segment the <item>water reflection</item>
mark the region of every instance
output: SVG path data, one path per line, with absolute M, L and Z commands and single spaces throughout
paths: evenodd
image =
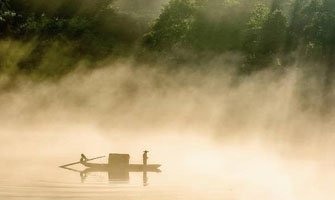
M 143 171 L 143 186 L 147 186 L 148 184 L 148 180 L 147 171 Z
M 134 172 L 135 171 L 123 170 L 112 170 L 104 171 L 88 168 L 82 171 L 78 171 L 80 175 L 82 183 L 86 182 L 85 181 L 89 175 L 98 172 L 104 172 L 108 175 L 108 179 L 110 183 L 114 183 L 112 182 L 119 183 L 128 183 L 130 178 L 130 172 Z M 143 179 L 143 186 L 147 186 L 149 184 L 148 181 L 148 171 L 143 171 L 142 173 Z M 68 169 L 72 171 L 74 170 L 72 169 Z M 160 172 L 156 171 L 154 172 L 158 173 Z M 137 170 L 136 172 L 138 172 Z

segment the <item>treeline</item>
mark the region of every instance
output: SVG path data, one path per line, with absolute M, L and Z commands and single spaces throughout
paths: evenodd
M 196 51 L 203 51 L 219 53 L 230 51 L 242 53 L 245 55 L 245 63 L 243 70 L 248 71 L 252 71 L 261 69 L 271 65 L 278 65 L 282 66 L 290 64 L 297 58 L 316 61 L 325 62 L 329 65 L 333 65 L 335 56 L 335 0 L 300 0 L 290 1 L 280 0 L 266 1 L 244 0 L 235 1 L 215 0 L 210 1 L 198 0 L 193 1 L 189 0 L 171 0 L 169 4 L 165 7 L 149 33 L 145 37 L 145 45 L 156 51 L 170 51 L 176 48 L 187 48 Z
M 129 15 L 118 12 L 113 6 L 115 0 L 61 0 L 53 1 L 31 0 L 0 0 L 0 38 L 4 41 L 9 40 L 31 43 L 31 47 L 21 59 L 16 65 L 17 71 L 27 74 L 32 73 L 38 76 L 53 77 L 59 77 L 74 69 L 79 61 L 95 62 L 110 56 L 117 56 L 121 54 L 127 54 L 134 44 L 147 30 L 148 25 L 144 22 L 138 21 Z M 0 62 L 1 72 L 7 67 L 16 68 L 12 66 L 5 66 L 9 63 Z
M 35 41 L 36 45 L 32 49 L 17 65 L 18 70 L 27 73 L 36 72 L 48 76 L 59 76 L 73 69 L 77 62 L 84 58 L 93 62 L 111 56 L 131 55 L 155 57 L 170 55 L 177 57 L 179 50 L 184 50 L 201 55 L 205 54 L 219 55 L 229 52 L 240 54 L 244 59 L 244 63 L 240 67 L 240 71 L 249 73 L 271 66 L 288 66 L 298 60 L 311 61 L 325 64 L 330 75 L 334 73 L 335 41 L 335 0 L 297 0 L 293 1 L 285 0 L 171 0 L 165 4 L 160 13 L 154 20 L 150 21 L 164 1 L 144 0 L 66 0 L 52 1 L 30 0 L 1 0 L 0 5 L 0 38 L 24 41 Z M 49 51 L 51 46 L 54 52 L 62 55 L 62 60 Z M 45 61 L 48 54 L 57 62 Z

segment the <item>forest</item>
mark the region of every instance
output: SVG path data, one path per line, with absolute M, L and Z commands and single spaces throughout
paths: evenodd
M 0 74 L 11 79 L 22 75 L 38 80 L 58 79 L 74 70 L 81 64 L 89 68 L 98 67 L 100 62 L 130 57 L 138 62 L 145 63 L 159 62 L 163 59 L 175 68 L 182 67 L 188 63 L 196 63 L 200 60 L 209 60 L 221 55 L 230 54 L 239 55 L 241 61 L 235 70 L 241 74 L 249 74 L 269 68 L 284 69 L 294 66 L 303 67 L 306 62 L 317 70 L 325 70 L 324 77 L 326 84 L 331 84 L 335 71 L 335 0 L 169 0 L 65 0 L 53 1 L 31 0 L 0 0 Z

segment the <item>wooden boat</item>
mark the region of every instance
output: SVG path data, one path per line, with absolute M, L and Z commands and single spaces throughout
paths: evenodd
M 142 164 L 129 164 L 128 166 L 124 166 L 120 167 L 119 165 L 114 166 L 109 164 L 103 164 L 84 162 L 82 162 L 80 163 L 86 167 L 90 168 L 90 171 L 103 171 L 118 170 L 123 170 L 131 172 L 140 172 L 144 171 L 151 172 L 160 172 L 162 171 L 158 168 L 162 165 L 158 164 L 147 164 L 146 166 Z
M 108 162 L 109 163 L 105 164 L 94 163 L 86 162 L 92 159 L 87 159 L 85 155 L 82 154 L 82 159 L 81 157 L 80 163 L 86 167 L 92 169 L 91 171 L 120 171 L 139 172 L 144 172 L 142 171 L 151 172 L 160 172 L 162 171 L 158 168 L 162 165 L 158 164 L 146 164 L 146 161 L 145 164 L 130 164 L 129 161 L 130 157 L 129 154 L 120 154 L 111 153 L 109 156 Z
M 147 164 L 148 157 L 147 156 L 148 151 L 144 151 L 143 158 L 143 164 L 129 164 L 130 156 L 127 154 L 117 154 L 113 153 L 109 155 L 108 164 L 92 163 L 88 162 L 96 159 L 103 158 L 106 156 L 101 156 L 93 158 L 88 159 L 83 153 L 79 162 L 75 162 L 60 166 L 61 168 L 77 172 L 79 171 L 82 182 L 84 182 L 87 176 L 91 173 L 100 172 L 104 172 L 108 174 L 108 178 L 111 183 L 115 181 L 120 182 L 125 182 L 129 181 L 129 172 L 143 172 L 143 184 L 144 186 L 148 185 L 148 181 L 147 172 L 160 172 L 162 171 L 158 168 L 162 165 L 158 164 Z M 69 166 L 75 165 L 80 164 L 84 165 L 87 169 L 81 170 L 83 171 L 70 168 Z

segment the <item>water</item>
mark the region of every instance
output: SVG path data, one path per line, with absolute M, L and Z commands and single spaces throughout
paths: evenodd
M 260 140 L 245 139 L 240 137 L 236 140 L 224 138 L 209 137 L 204 134 L 161 132 L 144 134 L 134 131 L 130 133 L 113 131 L 104 132 L 85 126 L 81 128 L 60 128 L 54 127 L 13 130 L 2 133 L 0 152 L 2 160 L 0 164 L 0 199 L 29 199 L 33 200 L 66 199 L 88 199 L 93 200 L 116 199 L 128 200 L 139 199 L 151 200 L 158 199 L 200 200 L 233 199 L 238 200 L 251 199 L 274 200 L 333 200 L 335 196 L 333 188 L 335 181 L 335 161 L 332 155 L 333 143 L 328 140 L 320 140 L 318 145 L 306 142 L 298 146 L 296 141 L 292 144 L 264 139 Z M 142 163 L 142 151 L 146 149 L 150 150 L 148 164 L 162 164 L 160 173 L 148 173 L 148 184 L 144 186 L 142 173 L 129 173 L 129 181 L 109 181 L 107 173 L 98 172 L 89 174 L 83 183 L 78 172 L 65 170 L 57 166 L 78 161 L 81 153 L 85 153 L 88 158 L 92 158 L 110 153 L 130 153 L 130 163 Z M 107 157 L 93 162 L 107 162 Z M 75 165 L 74 169 L 83 170 L 83 166 Z
M 56 167 L 55 162 L 39 163 L 31 164 L 28 168 L 17 166 L 6 165 L 8 170 L 2 172 L 1 176 L 5 178 L 0 183 L 0 197 L 4 199 L 108 199 L 112 198 L 123 199 L 183 199 L 191 197 L 198 199 L 202 198 L 195 194 L 189 193 L 190 189 L 195 191 L 196 188 L 188 187 L 182 183 L 178 184 L 177 182 L 173 183 L 162 173 L 148 173 L 148 184 L 144 187 L 142 173 L 130 173 L 129 181 L 109 181 L 106 173 L 100 172 L 93 173 L 88 175 L 83 183 L 79 173 L 65 170 Z M 228 190 L 230 188 L 220 187 L 212 190 L 213 194 L 222 189 Z M 199 185 L 206 184 L 199 181 Z
M 82 180 L 79 173 L 59 168 L 60 165 L 79 160 L 79 154 L 61 154 L 57 156 L 52 154 L 47 155 L 36 151 L 34 155 L 19 158 L 7 156 L 1 164 L 0 199 L 29 199 L 33 200 L 46 199 L 88 199 L 92 200 L 117 199 L 131 200 L 136 199 L 178 199 L 182 200 L 195 199 L 201 200 L 232 199 L 240 200 L 247 199 L 258 199 L 271 200 L 280 199 L 329 200 L 334 198 L 333 186 L 335 182 L 335 166 L 332 159 L 313 159 L 289 157 L 254 146 L 231 146 L 219 147 L 197 140 L 185 142 L 172 142 L 165 138 L 165 145 L 152 146 L 153 151 L 149 153 L 149 163 L 162 163 L 161 173 L 147 173 L 148 183 L 143 185 L 143 173 L 134 172 L 129 174 L 129 181 L 109 181 L 108 174 L 103 172 L 97 172 L 89 174 L 86 179 Z M 141 159 L 141 151 L 132 148 L 129 142 L 128 147 L 131 153 L 131 163 L 139 163 Z M 83 170 L 82 166 L 74 165 L 75 170 Z M 106 162 L 105 158 L 95 162 Z M 115 145 L 115 149 L 122 149 Z

